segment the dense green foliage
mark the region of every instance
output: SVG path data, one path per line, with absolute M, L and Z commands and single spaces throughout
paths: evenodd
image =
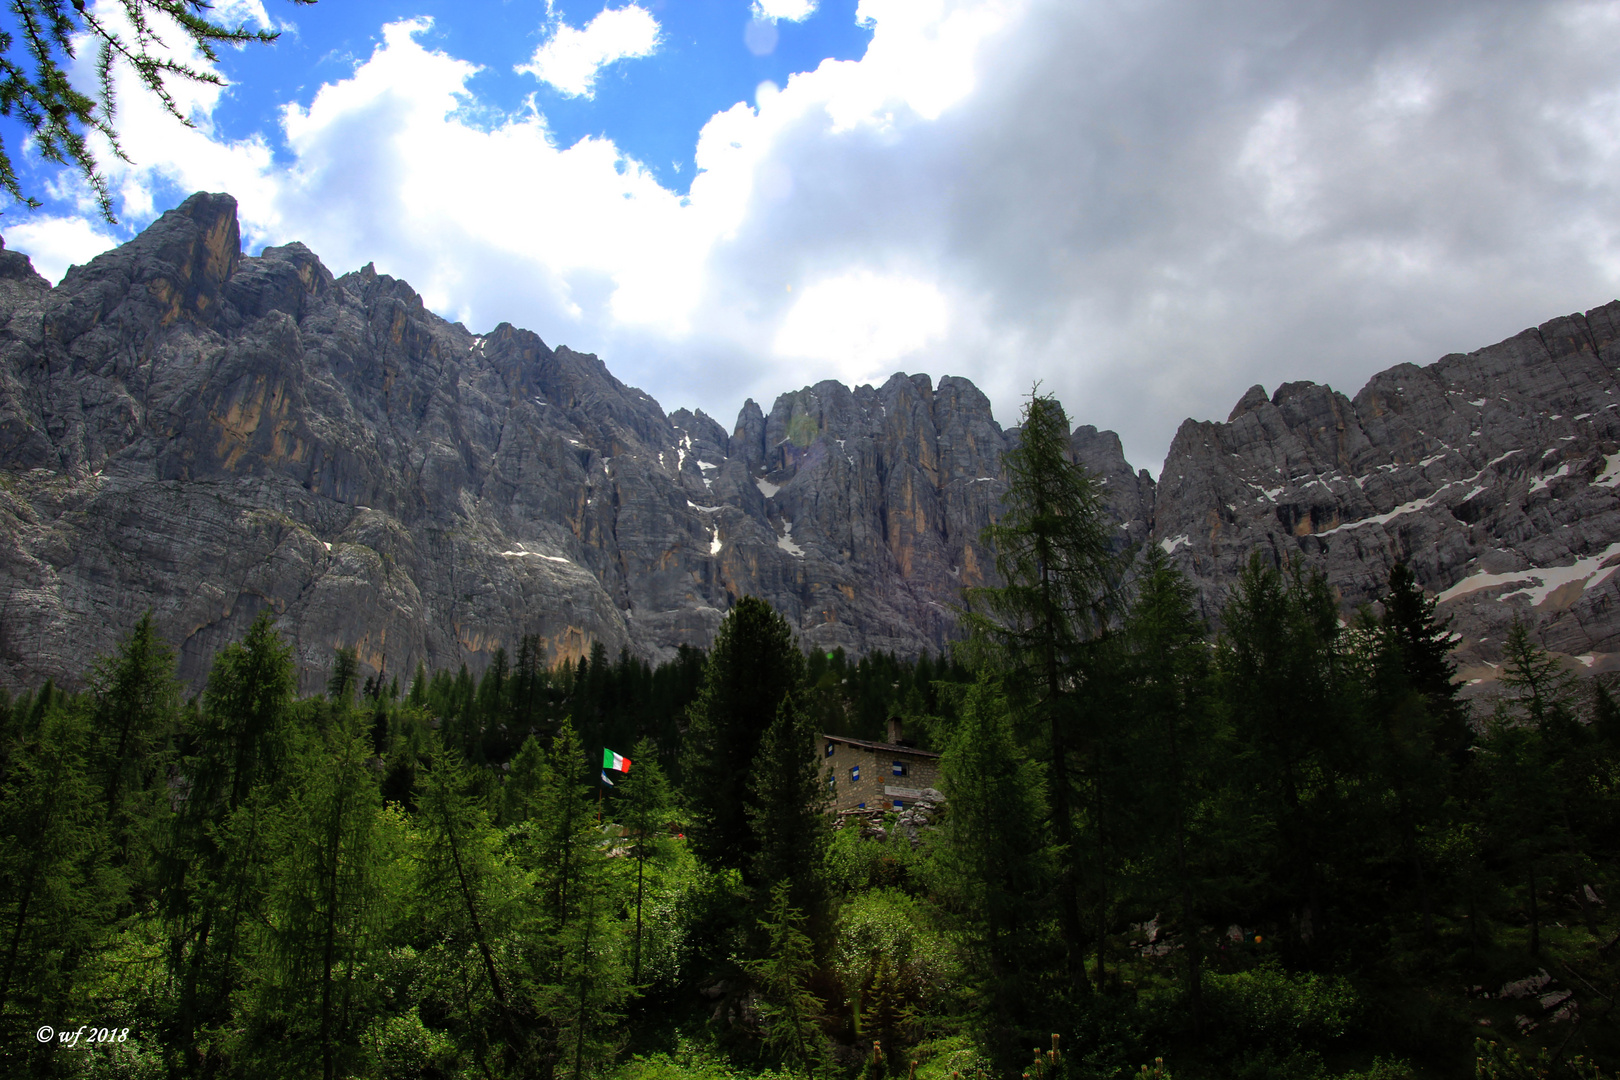
M 974 597 L 973 641 L 953 659 L 802 655 L 784 619 L 755 599 L 735 606 L 708 656 L 688 649 L 660 667 L 602 651 L 547 669 L 535 638 L 493 655 L 483 673 L 416 671 L 406 692 L 339 650 L 323 695 L 297 697 L 292 653 L 267 614 L 219 654 L 195 699 L 176 684 L 173 656 L 147 618 L 69 694 L 49 684 L 0 702 L 0 1045 L 5 1075 L 157 1077 L 622 1077 L 626 1080 L 736 1080 L 744 1075 L 946 1079 L 1228 1078 L 1613 1077 L 1620 1055 L 1612 1004 L 1620 987 L 1620 921 L 1606 906 L 1620 880 L 1620 710 L 1601 681 L 1579 682 L 1520 625 L 1504 644 L 1500 695 L 1488 710 L 1458 698 L 1447 627 L 1401 566 L 1384 603 L 1345 620 L 1319 574 L 1255 558 L 1236 585 L 1212 639 L 1187 584 L 1160 550 L 1117 551 L 1097 542 L 1095 493 L 1051 436 L 1063 427 L 1049 415 L 1025 427 L 1011 513 L 990 536 L 1007 550 L 1005 588 Z M 819 732 L 881 738 L 887 717 L 939 752 L 945 806 L 932 818 L 828 813 Z M 1051 548 L 1026 559 L 1016 546 L 1043 529 Z M 630 754 L 629 772 L 604 772 L 603 749 Z

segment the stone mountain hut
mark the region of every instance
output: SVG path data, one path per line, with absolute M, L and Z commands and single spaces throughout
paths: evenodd
M 876 742 L 824 734 L 821 741 L 822 771 L 830 769 L 833 795 L 829 811 L 834 813 L 855 809 L 903 809 L 924 798 L 924 792 L 937 786 L 940 754 L 919 749 L 905 741 L 901 719 L 895 717 L 888 720 L 888 741 Z M 930 792 L 934 801 L 939 798 L 936 792 Z

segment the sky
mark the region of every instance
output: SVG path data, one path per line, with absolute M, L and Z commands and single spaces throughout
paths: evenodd
M 746 396 L 768 409 L 777 394 L 827 379 L 879 383 L 895 371 L 972 378 L 1009 426 L 1034 385 L 1059 396 L 1073 421 L 1119 431 L 1129 460 L 1156 473 L 1183 418 L 1222 420 L 1248 387 L 1308 378 L 1353 394 L 1376 370 L 1486 346 L 1534 324 L 1620 298 L 1620 0 L 1106 0 L 320 0 L 218 0 L 216 18 L 283 31 L 274 45 L 222 50 L 214 69 L 227 86 L 174 85 L 194 128 L 183 128 L 122 72 L 118 120 L 129 164 L 101 152 L 119 224 L 102 221 L 81 179 L 38 158 L 15 121 L 0 119 L 0 136 L 41 209 L 3 205 L 0 235 L 51 280 L 130 236 L 196 189 L 234 194 L 248 253 L 299 239 L 339 275 L 368 263 L 413 285 L 433 311 L 481 332 L 507 321 L 601 359 L 668 409 L 699 407 L 730 428 Z M 84 49 L 75 72 L 89 86 L 94 70 Z

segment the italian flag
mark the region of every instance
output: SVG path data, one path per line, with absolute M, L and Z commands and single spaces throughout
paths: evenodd
M 602 769 L 628 773 L 631 767 L 631 760 L 604 747 Z

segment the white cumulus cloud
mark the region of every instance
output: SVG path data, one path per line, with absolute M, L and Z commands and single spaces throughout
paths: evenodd
M 53 283 L 58 283 L 71 265 L 87 263 L 90 259 L 116 244 L 118 239 L 85 217 L 66 217 L 53 215 L 27 218 L 7 225 L 4 236 L 8 247 L 28 254 L 35 269 Z
M 819 361 L 821 366 L 836 368 L 838 377 L 856 382 L 882 377 L 886 365 L 913 355 L 942 337 L 950 321 L 945 299 L 933 284 L 902 275 L 885 275 L 862 269 L 814 282 L 803 289 L 782 320 L 773 343 L 773 351 L 782 358 Z
M 570 96 L 593 97 L 596 78 L 603 67 L 618 60 L 651 56 L 660 42 L 660 25 L 650 12 L 634 3 L 620 8 L 602 10 L 581 29 L 559 21 L 550 38 L 537 47 L 529 62 L 516 68 Z
M 1072 0 L 859 0 L 872 37 L 861 59 L 824 62 L 713 113 L 698 136 L 689 191 L 674 192 L 605 137 L 562 146 L 535 105 L 505 115 L 476 93 L 478 65 L 424 43 L 427 20 L 390 23 L 370 57 L 282 114 L 280 128 L 233 141 L 212 127 L 216 88 L 186 90 L 198 129 L 179 129 L 131 85 L 121 96 L 134 167 L 108 162 L 122 214 L 139 224 L 191 189 L 235 193 L 250 248 L 302 239 L 338 274 L 369 262 L 417 287 L 433 310 L 483 331 L 503 319 L 603 357 L 615 374 L 665 403 L 730 417 L 746 395 L 762 400 L 823 378 L 879 379 L 887 366 L 973 378 L 1009 424 L 1033 382 L 1059 395 L 1076 421 L 1118 429 L 1133 464 L 1155 466 L 1183 417 L 1222 418 L 1246 387 L 1308 377 L 1353 393 L 1374 370 L 1486 345 L 1535 322 L 1620 296 L 1620 76 L 1609 47 L 1620 4 L 1590 0 L 1473 0 L 1468 4 L 1156 0 L 1130 5 L 1075 4 Z M 5 240 L 50 273 L 111 238 L 92 216 L 55 208 L 37 219 L 7 210 Z M 585 88 L 604 60 L 580 61 L 568 76 L 557 59 L 557 84 Z

